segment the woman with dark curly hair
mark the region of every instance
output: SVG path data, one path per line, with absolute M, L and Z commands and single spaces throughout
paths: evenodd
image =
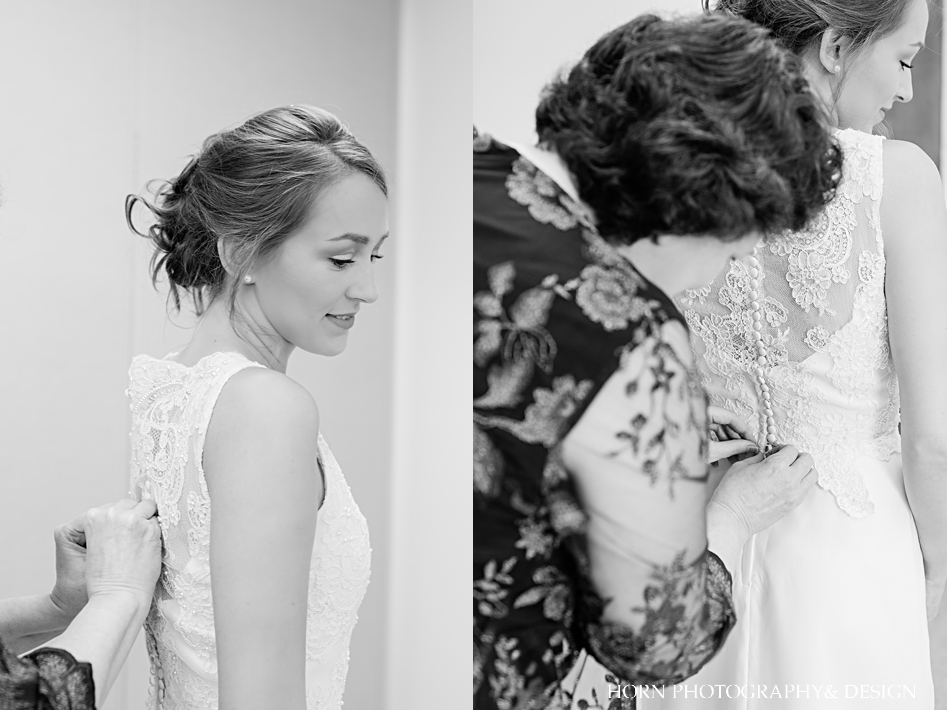
M 707 403 L 694 366 L 685 322 L 671 300 L 674 295 L 707 282 L 732 259 L 746 255 L 760 238 L 802 227 L 827 204 L 837 184 L 841 157 L 797 60 L 752 23 L 722 16 L 669 21 L 645 15 L 603 36 L 573 69 L 546 89 L 536 114 L 540 147 L 514 147 L 474 134 L 474 706 L 479 709 L 566 707 L 572 702 L 610 703 L 636 695 L 632 684 L 675 684 L 694 674 L 720 647 L 732 626 L 731 577 L 746 538 L 782 517 L 805 497 L 812 483 L 811 458 L 790 445 L 764 459 L 745 442 L 707 444 Z M 734 464 L 707 507 L 708 461 L 743 453 L 750 456 Z M 730 435 L 739 423 L 720 414 L 715 428 Z
M 690 683 L 801 688 L 780 702 L 780 707 L 831 708 L 861 700 L 882 708 L 932 708 L 934 704 L 925 599 L 929 613 L 936 612 L 947 576 L 947 408 L 947 378 L 944 374 L 947 334 L 943 305 L 947 300 L 947 217 L 941 180 L 931 160 L 917 146 L 871 134 L 894 102 L 908 102 L 913 96 L 911 65 L 924 42 L 929 17 L 926 0 L 725 0 L 719 7 L 759 23 L 802 59 L 809 82 L 831 116 L 835 137 L 844 151 L 844 173 L 835 199 L 809 226 L 757 246 L 710 283 L 686 293 L 680 302 L 694 338 L 701 375 L 713 403 L 743 419 L 758 445 L 790 444 L 812 453 L 818 485 L 796 510 L 748 540 L 733 582 L 738 622 L 724 650 Z M 768 697 L 739 698 L 732 695 L 697 700 L 699 708 L 768 708 Z M 653 707 L 674 705 L 668 698 Z

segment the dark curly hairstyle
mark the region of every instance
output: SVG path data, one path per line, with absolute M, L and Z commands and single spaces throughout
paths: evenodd
M 540 144 L 559 155 L 576 181 L 579 195 L 595 212 L 600 233 L 612 241 L 626 243 L 663 234 L 712 236 L 727 241 L 755 232 L 768 235 L 801 228 L 832 199 L 840 177 L 841 152 L 828 131 L 824 110 L 808 87 L 799 59 L 770 39 L 768 31 L 748 21 L 724 15 L 707 15 L 671 21 L 645 14 L 601 37 L 574 68 L 546 87 L 535 115 Z
M 174 180 L 160 184 L 152 203 L 137 195 L 129 195 L 126 201 L 126 219 L 132 231 L 153 241 L 156 249 L 151 261 L 152 280 L 156 283 L 162 271 L 166 272 L 175 309 L 181 309 L 181 290 L 191 295 L 198 316 L 224 291 L 228 291 L 231 315 L 239 282 L 257 260 L 271 253 L 306 220 L 319 193 L 352 172 L 366 174 L 387 195 L 385 172 L 369 151 L 330 113 L 310 106 L 289 106 L 272 109 L 253 116 L 238 127 L 217 133 L 206 139 L 201 150 Z M 133 208 L 139 202 L 148 207 L 156 219 L 144 233 L 134 225 Z M 229 276 L 218 254 L 218 239 L 228 246 Z

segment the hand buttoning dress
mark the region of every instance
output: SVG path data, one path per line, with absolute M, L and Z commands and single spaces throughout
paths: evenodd
M 231 376 L 248 367 L 261 367 L 236 353 L 214 353 L 190 368 L 169 360 L 137 356 L 130 367 L 130 394 L 132 413 L 132 496 L 156 500 L 164 547 L 162 571 L 146 626 L 152 677 L 149 708 L 164 710 L 214 710 L 218 707 L 216 651 L 210 569 L 210 523 L 212 510 L 202 467 L 203 442 L 218 395 Z M 306 694 L 308 710 L 339 710 L 348 666 L 350 639 L 369 580 L 370 550 L 368 527 L 333 456 L 320 433 L 317 450 L 325 481 L 325 497 L 319 510 L 310 569 L 306 647 Z
M 900 449 L 898 388 L 888 343 L 885 292 L 885 257 L 879 210 L 883 187 L 882 138 L 847 129 L 837 135 L 844 152 L 844 175 L 836 198 L 808 230 L 759 245 L 753 255 L 732 263 L 709 287 L 685 293 L 682 303 L 711 402 L 743 416 L 761 444 L 769 433 L 774 441 L 812 454 L 819 481 L 799 507 L 777 523 L 751 538 L 744 549 L 742 567 L 735 570 L 733 592 L 738 622 L 720 653 L 689 684 L 808 686 L 808 699 L 797 692 L 785 698 L 684 699 L 641 702 L 642 707 L 764 708 L 776 703 L 780 708 L 933 708 L 922 554 L 903 485 Z M 863 684 L 878 696 L 861 700 Z

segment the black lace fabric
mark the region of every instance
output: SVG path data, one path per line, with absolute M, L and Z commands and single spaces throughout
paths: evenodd
M 473 688 L 475 710 L 531 710 L 597 706 L 608 697 L 607 683 L 674 684 L 694 674 L 717 652 L 734 623 L 730 576 L 713 554 L 697 544 L 704 535 L 706 491 L 706 401 L 688 344 L 686 324 L 673 302 L 596 233 L 585 213 L 553 180 L 513 149 L 474 134 L 474 419 Z M 592 678 L 588 655 L 606 669 L 592 696 L 580 691 L 576 676 Z M 633 707 L 633 700 L 613 699 L 608 710 Z
M 41 648 L 21 658 L 14 655 L 0 640 L 0 710 L 95 710 L 95 691 L 91 664 L 77 661 L 69 652 L 54 648 Z

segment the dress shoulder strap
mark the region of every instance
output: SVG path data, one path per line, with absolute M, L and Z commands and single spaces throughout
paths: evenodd
M 856 203 L 860 203 L 866 198 L 875 202 L 880 202 L 883 189 L 883 145 L 885 137 L 869 134 L 852 129 L 837 132 L 836 137 L 843 152 L 843 178 L 839 189 L 845 197 Z
M 237 353 L 231 352 L 214 353 L 196 365 L 191 374 L 192 397 L 188 407 L 190 424 L 197 433 L 196 450 L 202 452 L 204 440 L 213 412 L 222 389 L 233 376 L 243 370 L 253 367 L 265 367 Z

